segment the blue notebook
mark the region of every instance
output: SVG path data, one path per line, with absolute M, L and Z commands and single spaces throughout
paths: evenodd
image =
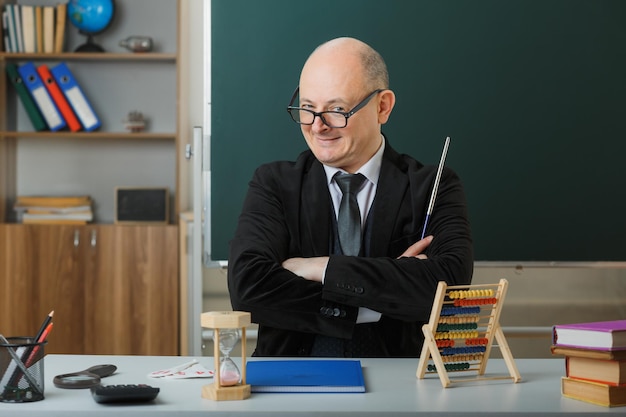
M 309 360 L 257 360 L 247 362 L 246 374 L 246 383 L 251 385 L 251 392 L 255 393 L 286 392 L 311 393 L 365 393 L 365 385 L 360 360 L 325 360 L 311 359 Z

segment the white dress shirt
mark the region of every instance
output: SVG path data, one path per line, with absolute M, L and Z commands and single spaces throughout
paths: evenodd
M 366 179 L 357 194 L 357 200 L 361 216 L 361 228 L 363 229 L 370 209 L 376 194 L 377 185 L 380 172 L 385 145 L 385 141 L 381 138 L 381 145 L 378 150 L 371 159 L 362 166 L 356 173 L 362 174 Z M 340 172 L 345 173 L 345 171 L 337 168 L 324 165 L 327 178 L 327 182 L 336 215 L 337 217 L 342 196 L 342 192 L 334 179 L 335 173 Z M 361 323 L 376 322 L 380 320 L 381 313 L 360 306 L 357 319 L 357 324 Z M 324 278 L 321 282 L 324 283 Z

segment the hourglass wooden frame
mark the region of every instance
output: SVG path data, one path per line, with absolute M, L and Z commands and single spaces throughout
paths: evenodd
M 500 315 L 509 282 L 505 279 L 501 279 L 498 284 L 487 284 L 456 286 L 449 286 L 444 282 L 439 282 L 432 309 L 429 322 L 422 327 L 425 339 L 416 374 L 417 378 L 423 379 L 426 373 L 436 373 L 445 389 L 453 382 L 464 382 L 499 379 L 511 379 L 515 382 L 519 382 L 521 378 L 499 322 Z M 509 371 L 509 376 L 484 376 L 494 338 Z M 474 377 L 450 379 L 448 373 L 474 373 Z
M 250 313 L 235 311 L 218 311 L 214 312 L 201 313 L 201 326 L 204 327 L 214 329 L 214 383 L 202 387 L 202 397 L 216 401 L 233 400 L 242 400 L 250 397 L 251 393 L 251 389 L 250 385 L 246 384 L 246 326 L 251 325 L 251 318 Z M 241 355 L 242 359 L 241 382 L 232 386 L 221 386 L 221 374 L 219 340 L 221 329 L 241 329 Z

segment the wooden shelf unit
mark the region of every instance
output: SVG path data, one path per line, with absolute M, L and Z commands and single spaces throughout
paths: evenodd
M 180 101 L 181 87 L 180 39 L 182 0 L 117 0 L 115 18 L 120 21 L 95 38 L 109 42 L 105 53 L 8 53 L 0 50 L 0 283 L 1 287 L 0 326 L 6 336 L 30 334 L 45 315 L 54 308 L 56 324 L 45 353 L 180 355 L 178 214 L 181 204 L 179 192 L 184 186 L 179 164 L 182 148 L 180 134 L 182 121 Z M 113 207 L 115 186 L 154 187 L 153 180 L 172 188 L 171 222 L 164 225 L 115 225 L 96 217 L 96 223 L 76 226 L 57 224 L 16 224 L 12 218 L 14 200 L 23 193 L 25 170 L 47 169 L 19 162 L 24 152 L 43 158 L 55 159 L 59 152 L 70 152 L 72 180 L 81 185 L 76 194 L 90 194 L 90 190 L 104 190 L 94 205 Z M 67 62 L 103 122 L 101 129 L 92 132 L 34 131 L 6 74 L 6 64 L 28 62 L 51 65 Z M 119 38 L 137 34 L 136 30 L 155 39 L 155 53 L 114 52 Z M 148 130 L 135 133 L 124 130 L 122 120 L 130 110 L 144 111 L 148 118 Z M 67 20 L 66 32 L 67 50 L 85 40 Z M 95 153 L 106 149 L 96 170 L 80 159 L 93 148 Z M 55 173 L 46 171 L 31 176 L 37 180 L 26 188 L 34 190 L 40 178 L 46 184 L 55 184 Z M 7 4 L 32 4 L 31 0 L 0 0 L 0 11 Z M 127 152 L 139 158 L 128 164 L 117 159 Z M 56 5 L 58 0 L 40 0 L 40 5 Z M 57 164 L 63 178 L 69 178 L 64 166 Z M 143 19 L 145 8 L 159 9 Z M 41 186 L 37 194 L 50 194 L 45 186 Z M 133 184 L 111 183 L 122 178 Z M 168 162 L 167 169 L 160 165 L 165 158 Z M 136 169 L 143 162 L 148 168 Z M 113 210 L 106 213 L 112 220 Z

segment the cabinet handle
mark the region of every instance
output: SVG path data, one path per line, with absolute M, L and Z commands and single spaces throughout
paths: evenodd
M 92 248 L 95 248 L 97 243 L 97 232 L 96 230 L 92 230 L 91 235 L 91 244 Z
M 75 230 L 74 235 L 74 247 L 78 247 L 80 243 L 80 232 L 79 230 Z

